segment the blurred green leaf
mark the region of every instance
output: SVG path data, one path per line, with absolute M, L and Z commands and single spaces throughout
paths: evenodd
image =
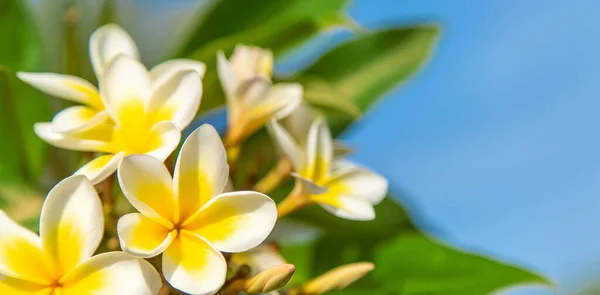
M 18 80 L 12 72 L 0 66 L 0 136 L 4 141 L 0 148 L 0 181 L 10 181 L 22 183 L 34 183 L 38 181 L 45 164 L 47 145 L 36 136 L 33 130 L 34 122 L 46 121 L 51 118 L 50 109 L 47 99 L 37 91 Z
M 216 52 L 222 51 L 229 55 L 237 44 L 253 45 L 270 49 L 278 57 L 313 37 L 322 31 L 335 26 L 347 24 L 348 20 L 341 11 L 346 1 L 338 0 L 331 1 L 309 0 L 279 1 L 263 0 L 266 5 L 236 0 L 226 0 L 221 2 L 202 28 L 206 27 L 208 31 L 199 33 L 192 40 L 185 54 L 189 58 L 195 59 L 206 63 L 207 71 L 203 81 L 204 94 L 200 112 L 214 108 L 224 103 L 224 96 L 217 77 L 216 58 Z M 222 14 L 228 16 L 225 18 L 212 16 Z
M 335 238 L 327 234 L 314 244 L 286 247 L 281 250 L 290 263 L 300 263 L 308 267 L 306 261 L 311 261 L 313 268 L 312 272 L 303 271 L 294 283 L 298 284 L 341 264 L 359 261 L 373 261 L 376 266 L 373 272 L 346 289 L 332 294 L 344 295 L 361 294 L 443 295 L 482 295 L 518 284 L 535 284 L 552 285 L 546 279 L 531 272 L 474 254 L 457 250 L 444 245 L 418 232 L 399 234 L 392 240 L 376 244 L 367 238 L 361 242 Z
M 38 228 L 40 210 L 44 199 L 44 195 L 38 191 L 22 184 L 10 183 L 2 182 L 4 183 L 0 183 L 0 209 L 4 211 L 14 220 L 20 223 L 26 227 L 36 232 Z
M 321 108 L 328 117 L 332 130 L 337 134 L 347 127 L 354 120 L 353 115 L 338 107 L 330 108 L 319 101 L 341 101 L 350 102 L 363 112 L 371 107 L 387 93 L 405 81 L 420 68 L 427 60 L 438 38 L 439 28 L 433 25 L 419 25 L 408 27 L 396 28 L 378 32 L 368 33 L 339 46 L 321 57 L 317 62 L 299 75 L 296 79 L 305 86 L 305 99 L 314 105 Z M 322 99 L 327 96 L 331 98 Z
M 12 0 L 4 0 L 0 2 L 0 29 L 0 45 L 0 65 L 10 68 L 14 70 L 31 69 L 37 65 L 41 59 L 41 49 L 37 34 L 33 27 L 33 23 L 28 17 L 24 7 L 24 1 Z
M 288 26 L 291 19 L 309 19 L 318 20 L 325 19 L 333 14 L 338 14 L 346 5 L 349 0 L 330 0 L 326 1 L 318 0 L 289 0 L 285 1 L 275 0 L 260 0 L 256 1 L 238 0 L 220 0 L 191 36 L 190 40 L 182 52 L 182 54 L 186 55 L 190 54 L 205 45 L 214 41 L 228 36 L 237 35 L 242 32 L 251 31 L 257 29 L 268 33 L 268 27 L 280 25 Z M 249 42 L 243 39 L 239 42 Z
M 34 135 L 33 128 L 33 123 L 50 119 L 50 108 L 47 99 L 37 91 L 18 80 L 15 76 L 15 71 L 32 71 L 38 69 L 41 63 L 41 49 L 39 39 L 32 22 L 26 13 L 23 1 L 10 0 L 0 3 L 0 27 L 7 29 L 0 30 L 0 43 L 5 45 L 0 46 L 0 136 L 4 141 L 0 148 L 0 181 L 27 182 L 32 183 L 38 181 L 44 167 L 47 146 Z

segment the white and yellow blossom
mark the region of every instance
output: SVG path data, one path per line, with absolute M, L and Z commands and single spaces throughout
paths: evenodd
M 174 287 L 189 294 L 213 294 L 219 290 L 225 282 L 227 267 L 226 261 L 220 251 L 233 253 L 246 251 L 262 243 L 272 230 L 277 218 L 277 210 L 273 201 L 266 195 L 250 191 L 222 193 L 228 180 L 228 168 L 225 150 L 216 130 L 211 125 L 203 125 L 193 132 L 183 144 L 175 166 L 173 179 L 164 164 L 153 157 L 142 155 L 133 155 L 124 159 L 118 168 L 118 179 L 125 196 L 140 213 L 127 214 L 119 220 L 117 228 L 121 246 L 126 252 L 139 257 L 153 257 L 162 253 L 162 268 L 165 278 Z
M 109 119 L 105 104 L 97 88 L 91 83 L 79 77 L 53 73 L 34 73 L 18 72 L 18 77 L 25 82 L 38 89 L 48 94 L 78 103 L 79 105 L 69 107 L 56 114 L 49 126 L 52 132 L 61 133 L 69 133 L 83 130 Z M 90 57 L 92 66 L 98 81 L 102 83 L 105 70 L 111 61 L 119 55 L 125 55 L 139 60 L 138 48 L 129 34 L 115 24 L 108 24 L 96 30 L 90 37 Z M 196 61 L 179 59 L 167 61 L 156 66 L 150 72 L 154 89 L 158 89 L 163 84 L 179 72 L 186 70 L 193 70 L 197 72 L 200 80 L 205 71 L 205 64 Z M 195 104 L 199 104 L 199 100 L 194 100 L 185 106 L 194 111 Z M 176 123 L 186 124 L 185 120 Z
M 275 120 L 271 123 L 269 129 L 279 147 L 285 154 L 292 164 L 294 175 L 297 179 L 297 186 L 301 187 L 301 192 L 309 201 L 318 203 L 325 209 L 338 217 L 355 220 L 370 220 L 375 218 L 374 205 L 379 203 L 386 196 L 388 185 L 387 180 L 381 176 L 358 165 L 345 160 L 334 157 L 333 141 L 327 123 L 321 118 L 317 118 L 312 124 L 306 136 L 305 146 L 301 146 L 288 131 L 283 128 Z
M 302 101 L 302 88 L 300 84 L 294 83 L 282 83 L 272 84 L 271 79 L 273 68 L 273 56 L 271 51 L 255 47 L 238 45 L 228 61 L 222 53 L 218 53 L 218 73 L 227 101 L 228 125 L 229 129 L 226 140 L 226 144 L 235 144 L 266 124 L 272 118 L 280 119 L 290 114 Z
M 40 237 L 10 219 L 4 212 L 0 210 L 0 294 L 13 295 L 79 295 L 84 294 L 107 295 L 119 294 L 130 295 L 156 295 L 162 284 L 159 274 L 150 264 L 142 259 L 135 258 L 122 252 L 111 252 L 92 256 L 102 239 L 104 227 L 103 215 L 100 201 L 91 183 L 83 176 L 72 176 L 62 181 L 51 190 L 42 207 L 40 222 Z
M 124 156 L 132 154 L 149 154 L 161 160 L 166 159 L 178 145 L 180 140 L 180 130 L 188 126 L 193 119 L 200 105 L 202 90 L 201 76 L 199 71 L 204 69 L 198 64 L 183 60 L 172 60 L 159 65 L 149 72 L 137 59 L 137 50 L 127 34 L 112 24 L 96 31 L 91 39 L 91 55 L 95 70 L 100 77 L 100 96 L 94 89 L 89 96 L 102 101 L 98 105 L 104 108 L 95 118 L 103 114 L 111 120 L 90 118 L 71 110 L 75 108 L 81 110 L 87 108 L 80 106 L 69 108 L 57 114 L 52 122 L 35 124 L 34 129 L 37 135 L 47 142 L 59 147 L 74 150 L 106 153 L 80 168 L 76 173 L 85 175 L 94 183 L 98 183 L 113 173 Z M 66 83 L 58 78 L 43 78 L 46 74 L 21 74 L 28 80 L 44 90 L 59 89 L 65 93 L 78 93 Z

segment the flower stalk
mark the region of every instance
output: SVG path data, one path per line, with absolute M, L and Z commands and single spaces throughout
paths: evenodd
M 289 177 L 292 167 L 291 162 L 286 158 L 280 158 L 276 165 L 258 182 L 254 185 L 253 190 L 267 194 L 274 190 L 276 187 Z
M 278 218 L 281 218 L 302 208 L 312 203 L 312 201 L 306 197 L 305 193 L 301 185 L 296 185 L 287 197 L 281 202 L 277 204 Z

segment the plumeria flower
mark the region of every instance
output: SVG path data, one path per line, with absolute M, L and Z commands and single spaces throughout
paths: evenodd
M 213 294 L 221 288 L 225 281 L 227 269 L 226 261 L 220 251 L 233 253 L 246 251 L 262 243 L 272 230 L 277 218 L 277 210 L 273 201 L 266 195 L 250 191 L 222 193 L 228 179 L 228 168 L 225 149 L 215 129 L 211 126 L 205 124 L 196 129 L 185 141 L 176 162 L 173 179 L 163 163 L 153 157 L 145 155 L 133 155 L 124 159 L 120 165 L 117 173 L 119 182 L 126 197 L 139 212 L 123 216 L 118 222 L 117 228 L 122 249 L 126 252 L 139 257 L 153 257 L 162 253 L 162 271 L 167 281 L 175 288 L 190 294 Z
M 99 122 L 77 131 L 65 133 L 54 132 L 54 123 L 37 123 L 34 127 L 36 134 L 49 143 L 59 147 L 74 150 L 100 152 L 105 154 L 91 161 L 79 169 L 76 173 L 86 175 L 94 183 L 98 183 L 114 172 L 122 158 L 131 154 L 148 154 L 164 161 L 178 145 L 180 140 L 180 130 L 188 126 L 194 117 L 200 104 L 202 89 L 200 77 L 196 70 L 179 70 L 157 86 L 152 81 L 153 73 L 148 71 L 137 59 L 126 55 L 118 55 L 104 68 L 101 86 L 101 96 L 111 121 Z
M 117 294 L 134 295 L 156 295 L 162 285 L 160 277 L 156 270 L 145 260 L 133 257 L 122 252 L 110 252 L 92 256 L 102 239 L 104 228 L 104 224 L 101 203 L 91 183 L 83 176 L 72 176 L 60 182 L 49 193 L 42 207 L 40 221 L 40 237 L 24 228 L 9 218 L 4 212 L 0 210 L 0 294 L 21 295 L 79 295 L 84 294 L 107 295 Z
M 296 83 L 285 83 L 271 84 L 271 78 L 273 67 L 273 57 L 272 52 L 261 48 L 238 45 L 228 61 L 221 51 L 218 55 L 218 73 L 227 101 L 228 125 L 229 129 L 225 144 L 235 144 L 266 124 L 272 118 L 280 119 L 288 115 L 302 102 L 302 87 Z
M 88 129 L 108 119 L 107 108 L 97 88 L 91 83 L 79 77 L 53 73 L 29 73 L 21 72 L 17 74 L 20 79 L 34 87 L 50 95 L 75 102 L 80 105 L 69 107 L 56 114 L 51 123 L 47 126 L 53 133 L 72 133 Z M 90 36 L 90 59 L 97 78 L 101 83 L 108 64 L 119 55 L 126 55 L 138 60 L 139 56 L 138 48 L 129 34 L 115 24 L 109 24 L 98 29 Z M 200 78 L 204 75 L 205 65 L 196 61 L 179 59 L 167 61 L 155 67 L 150 71 L 150 75 L 154 89 L 158 89 L 165 83 L 184 70 L 196 70 Z M 199 103 L 198 99 L 193 103 Z
M 314 121 L 318 116 L 316 112 L 306 103 L 301 103 L 295 110 L 283 119 L 277 121 L 291 136 L 296 144 L 304 148 L 307 144 L 307 135 Z M 354 150 L 342 142 L 334 139 L 333 142 L 333 151 L 334 159 L 340 159 L 349 154 Z
M 318 118 L 312 124 L 308 133 L 305 147 L 300 146 L 289 133 L 274 120 L 270 126 L 270 130 L 278 145 L 290 161 L 295 172 L 293 175 L 298 179 L 296 185 L 300 187 L 303 195 L 311 202 L 318 203 L 325 209 L 338 217 L 355 220 L 371 220 L 375 218 L 373 205 L 377 204 L 385 197 L 388 187 L 387 180 L 381 176 L 358 165 L 342 159 L 334 159 L 332 138 L 325 120 Z

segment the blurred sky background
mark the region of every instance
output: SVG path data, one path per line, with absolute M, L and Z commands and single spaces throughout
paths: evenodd
M 600 0 L 562 1 L 558 0 L 438 1 L 414 0 L 354 0 L 348 12 L 360 23 L 369 28 L 380 28 L 413 20 L 431 20 L 442 24 L 443 33 L 437 50 L 428 66 L 406 85 L 394 92 L 367 115 L 363 123 L 346 134 L 344 138 L 357 148 L 354 159 L 386 174 L 394 184 L 405 192 L 409 203 L 421 214 L 417 220 L 426 220 L 425 228 L 454 245 L 535 269 L 558 283 L 562 289 L 558 293 L 531 288 L 501 292 L 510 295 L 574 294 L 590 276 L 600 274 L 600 127 Z M 340 36 L 326 36 L 311 44 L 303 53 L 280 64 L 278 69 L 283 72 L 293 70 L 314 58 L 314 53 L 330 47 Z

